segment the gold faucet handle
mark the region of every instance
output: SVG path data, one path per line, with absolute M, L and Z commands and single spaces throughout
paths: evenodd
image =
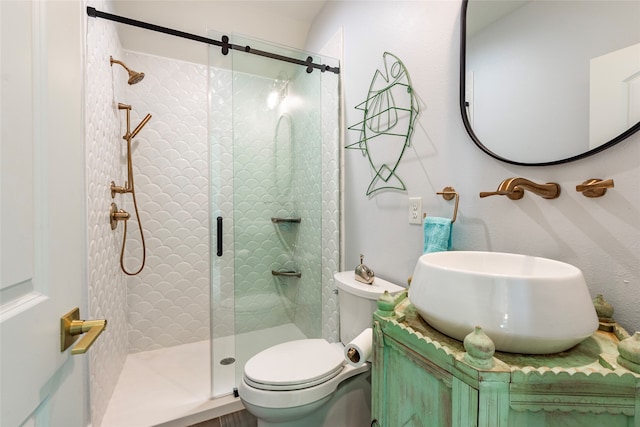
M 604 180 L 592 178 L 583 182 L 582 184 L 576 186 L 576 191 L 581 192 L 586 197 L 594 198 L 603 196 L 606 192 L 608 188 L 614 188 L 614 183 L 613 179 Z
M 128 186 L 128 184 L 125 180 L 125 186 L 117 186 L 114 181 L 111 181 L 110 187 L 111 195 L 112 198 L 115 198 L 116 193 L 118 194 L 122 194 L 130 192 L 132 192 L 132 191 Z
M 514 200 L 518 200 L 524 198 L 524 190 L 521 188 L 516 186 L 512 191 L 505 191 L 501 190 L 490 192 L 480 192 L 478 197 L 483 198 L 498 195 L 506 195 L 509 199 Z
M 114 230 L 117 228 L 118 221 L 127 221 L 130 217 L 129 213 L 122 209 L 118 209 L 117 205 L 112 202 L 110 207 L 110 211 L 109 213 L 111 229 Z
M 494 191 L 490 192 L 480 192 L 478 197 L 483 198 L 498 195 L 505 195 L 509 194 L 509 192 L 503 191 Z

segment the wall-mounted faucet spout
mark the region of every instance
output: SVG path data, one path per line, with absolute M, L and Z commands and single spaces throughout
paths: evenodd
M 519 177 L 514 177 L 503 180 L 495 192 L 480 192 L 479 196 L 482 198 L 497 195 L 505 195 L 512 200 L 517 200 L 523 198 L 525 190 L 529 191 L 546 199 L 554 199 L 560 196 L 560 185 L 554 182 L 542 184 L 538 184 L 527 179 Z

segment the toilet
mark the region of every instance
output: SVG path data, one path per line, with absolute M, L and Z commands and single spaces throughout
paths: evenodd
M 323 339 L 306 339 L 287 342 L 273 346 L 255 355 L 245 364 L 243 378 L 238 389 L 239 395 L 246 409 L 258 419 L 258 427 L 278 426 L 283 427 L 330 427 L 370 426 L 370 362 L 350 363 L 345 357 L 344 347 L 372 325 L 372 316 L 377 307 L 377 299 L 385 290 L 393 294 L 401 292 L 404 288 L 376 277 L 372 285 L 356 281 L 354 271 L 334 273 L 334 278 L 339 291 L 340 335 L 341 343 L 330 343 Z

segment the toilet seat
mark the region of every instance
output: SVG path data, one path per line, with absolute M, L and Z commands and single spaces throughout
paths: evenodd
M 305 339 L 287 342 L 271 347 L 255 355 L 245 364 L 244 373 L 244 379 L 247 384 L 257 389 L 278 391 L 299 390 L 311 387 L 324 383 L 338 375 L 344 368 L 345 360 L 343 354 L 336 350 L 335 346 L 322 339 Z
M 367 371 L 370 369 L 370 364 L 366 363 L 358 367 L 353 366 L 349 364 L 342 365 L 340 372 L 332 378 L 315 386 L 294 390 L 266 390 L 257 388 L 250 385 L 247 382 L 246 376 L 244 376 L 238 387 L 239 396 L 245 405 L 254 407 L 276 409 L 289 409 L 306 405 L 321 404 L 324 399 L 329 399 L 331 394 L 336 390 L 340 383 L 354 376 Z

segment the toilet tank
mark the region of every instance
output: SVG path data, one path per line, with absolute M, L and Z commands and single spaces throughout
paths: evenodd
M 354 271 L 346 271 L 333 274 L 338 288 L 338 300 L 340 320 L 340 336 L 341 342 L 345 345 L 351 341 L 364 330 L 372 326 L 372 317 L 377 308 L 377 300 L 386 290 L 393 295 L 405 289 L 405 288 L 376 277 L 371 285 L 360 282 L 356 280 Z

